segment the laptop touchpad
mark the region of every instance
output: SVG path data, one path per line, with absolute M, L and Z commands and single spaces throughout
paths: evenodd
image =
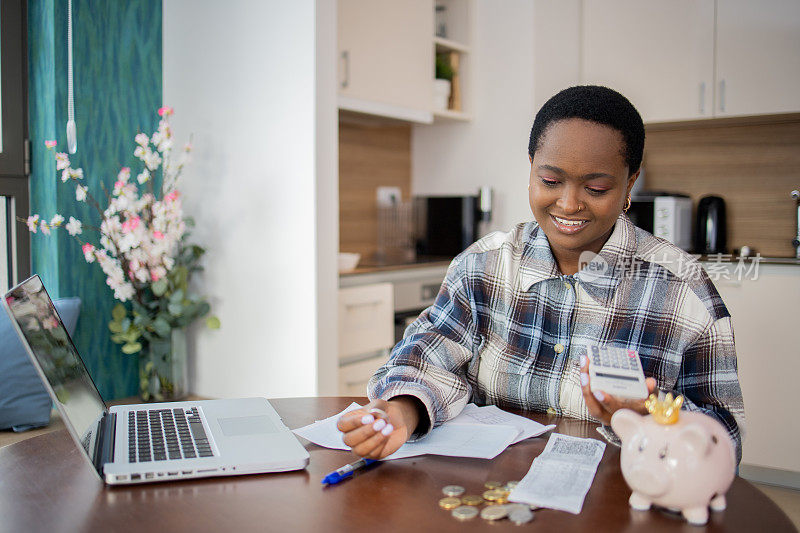
M 217 419 L 224 435 L 229 437 L 258 434 L 263 434 L 276 432 L 278 430 L 268 416 L 260 416 L 237 417 Z

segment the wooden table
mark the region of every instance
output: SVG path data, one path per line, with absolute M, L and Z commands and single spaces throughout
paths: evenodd
M 449 484 L 463 485 L 469 493 L 481 493 L 486 480 L 519 480 L 526 474 L 533 458 L 543 451 L 547 437 L 531 439 L 512 446 L 493 460 L 425 456 L 384 463 L 334 487 L 323 488 L 319 482 L 327 473 L 353 460 L 348 452 L 325 449 L 304 441 L 312 459 L 307 469 L 299 472 L 167 482 L 128 487 L 105 487 L 81 457 L 65 429 L 0 448 L 0 531 L 154 531 L 228 532 L 257 531 L 326 532 L 336 531 L 369 532 L 522 531 L 645 531 L 652 533 L 663 531 L 762 531 L 767 532 L 796 531 L 787 516 L 766 496 L 742 478 L 736 478 L 728 494 L 728 510 L 712 514 L 706 528 L 692 527 L 675 515 L 655 510 L 640 512 L 629 509 L 627 501 L 630 493 L 620 473 L 619 449 L 609 444 L 579 516 L 555 510 L 539 510 L 531 523 L 518 527 L 507 520 L 491 524 L 479 518 L 460 523 L 438 507 L 442 487 Z M 358 398 L 297 398 L 270 400 L 289 427 L 296 428 L 338 412 Z M 576 436 L 600 438 L 592 424 L 531 413 L 530 418 L 545 423 L 556 423 L 558 432 Z

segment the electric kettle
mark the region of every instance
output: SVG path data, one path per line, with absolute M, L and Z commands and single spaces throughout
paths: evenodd
M 705 196 L 700 199 L 697 207 L 695 233 L 695 252 L 703 254 L 727 253 L 726 240 L 727 235 L 725 202 L 720 196 Z

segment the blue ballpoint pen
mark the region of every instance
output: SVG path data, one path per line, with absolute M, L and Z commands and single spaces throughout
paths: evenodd
M 344 466 L 325 476 L 321 482 L 322 484 L 331 485 L 338 483 L 346 478 L 351 477 L 356 470 L 359 470 L 367 467 L 379 461 L 363 458 L 355 462 Z

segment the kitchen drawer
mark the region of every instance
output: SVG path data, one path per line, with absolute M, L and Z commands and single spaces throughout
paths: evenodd
M 348 364 L 339 366 L 339 395 L 346 396 L 365 396 L 368 381 L 374 374 L 388 359 L 388 354 L 384 352 L 379 355 L 371 358 Z
M 394 308 L 393 287 L 391 283 L 379 283 L 339 289 L 339 359 L 390 348 L 394 345 Z

